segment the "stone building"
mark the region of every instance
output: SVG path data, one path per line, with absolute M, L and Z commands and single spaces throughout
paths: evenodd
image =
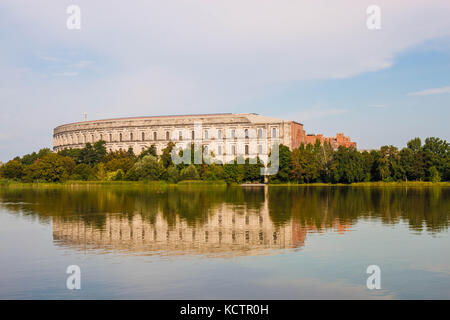
M 180 148 L 184 148 L 194 142 L 202 145 L 205 153 L 223 162 L 231 161 L 239 155 L 253 158 L 258 155 L 265 162 L 273 144 L 284 144 L 292 149 L 299 147 L 301 143 L 315 143 L 313 137 L 306 135 L 302 124 L 294 121 L 262 116 L 254 113 L 240 114 L 223 113 L 218 114 L 162 116 L 139 117 L 86 121 L 62 125 L 54 128 L 54 151 L 59 151 L 66 148 L 82 148 L 87 143 L 94 143 L 100 140 L 104 140 L 108 151 L 127 150 L 131 147 L 137 155 L 153 144 L 156 148 L 159 155 L 171 140 Z M 339 134 L 333 143 L 334 148 L 340 145 L 350 146 L 355 145 L 349 138 Z M 316 137 L 323 142 L 325 138 L 320 135 Z

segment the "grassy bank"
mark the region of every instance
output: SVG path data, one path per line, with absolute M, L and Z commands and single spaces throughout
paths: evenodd
M 0 180 L 0 187 L 21 188 L 28 188 L 32 187 L 43 188 L 54 188 L 72 186 L 110 186 L 134 188 L 135 187 L 156 187 L 210 186 L 225 186 L 228 184 L 224 181 L 187 180 L 176 183 L 169 183 L 165 181 L 70 181 L 50 183 L 46 182 L 25 183 L 12 180 Z M 335 186 L 358 187 L 450 187 L 450 182 L 435 182 L 411 181 L 409 182 L 363 182 L 348 184 L 314 183 L 309 183 L 299 184 L 291 183 L 269 184 L 272 187 L 331 187 Z M 242 186 L 260 186 L 263 184 L 242 184 Z M 234 186 L 238 186 L 238 184 L 233 184 Z
M 108 186 L 132 188 L 136 188 L 147 187 L 151 188 L 170 187 L 200 186 L 226 186 L 226 181 L 211 181 L 191 180 L 181 181 L 177 183 L 169 183 L 165 181 L 81 181 L 49 182 L 38 182 L 28 183 L 11 180 L 0 180 L 0 187 L 17 188 L 58 188 L 62 187 L 85 186 Z
M 289 186 L 296 187 L 301 186 L 308 187 L 312 186 L 321 187 L 345 186 L 356 187 L 450 187 L 450 182 L 430 182 L 426 181 L 392 182 L 387 182 L 380 181 L 376 182 L 362 182 L 347 184 L 337 183 L 339 184 L 323 183 L 312 183 L 306 184 L 308 183 L 302 184 L 289 183 L 277 184 L 268 184 L 271 186 Z

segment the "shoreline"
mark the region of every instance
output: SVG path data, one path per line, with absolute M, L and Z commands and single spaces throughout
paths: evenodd
M 47 182 L 37 182 L 29 183 L 10 180 L 0 180 L 0 188 L 30 188 L 34 187 L 41 188 L 59 187 L 82 186 L 97 186 L 138 187 L 169 187 L 198 186 L 221 187 L 228 187 L 227 183 L 223 181 L 187 180 L 176 183 L 171 183 L 164 181 L 83 181 Z M 399 182 L 361 182 L 348 184 L 336 183 L 338 184 L 326 183 L 305 183 L 301 184 L 291 183 L 270 183 L 266 184 L 260 183 L 253 183 L 231 184 L 228 186 L 251 187 L 337 187 L 428 187 L 450 187 L 450 182 L 437 182 L 421 181 Z

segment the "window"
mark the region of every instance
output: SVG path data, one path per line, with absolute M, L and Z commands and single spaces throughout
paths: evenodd
M 222 139 L 222 130 L 218 130 L 218 139 Z
M 109 134 L 109 141 L 112 142 L 112 134 Z
M 232 145 L 231 150 L 231 154 L 234 155 L 235 155 L 236 151 L 236 149 L 235 145 Z
M 222 155 L 222 146 L 219 145 L 218 148 L 218 155 Z
M 94 135 L 92 133 L 91 137 L 92 141 L 90 142 L 94 142 Z
M 120 142 L 122 142 L 122 132 L 121 134 L 120 132 L 119 137 Z
M 100 140 L 103 140 L 103 136 L 104 135 L 100 134 Z
M 153 140 L 155 140 L 156 142 L 157 138 L 157 132 L 153 132 Z
M 183 136 L 182 131 L 179 131 L 179 140 L 182 141 L 183 140 Z
M 272 128 L 272 138 L 276 138 L 277 136 L 277 129 L 276 128 Z
M 262 139 L 263 135 L 263 131 L 260 127 L 258 130 L 258 138 L 261 139 Z
M 248 129 L 245 129 L 244 133 L 245 131 L 245 138 L 249 138 L 249 133 Z
M 258 145 L 258 154 L 262 154 L 262 145 Z
M 130 133 L 130 141 L 133 141 L 133 133 Z
M 208 130 L 205 130 L 204 136 L 206 140 L 207 138 L 208 140 Z
M 206 146 L 208 145 L 204 146 L 204 154 L 207 155 L 208 155 L 208 146 Z
M 245 145 L 245 155 L 248 155 L 249 153 L 249 145 Z
M 145 147 L 142 147 L 141 150 L 143 153 L 145 149 Z
M 166 131 L 166 140 L 170 140 L 170 136 L 169 131 Z
M 142 141 L 145 141 L 145 132 L 143 132 L 142 131 L 141 136 Z
M 234 139 L 235 137 L 235 129 L 232 129 L 231 132 L 231 138 Z
M 195 138 L 195 131 L 192 131 L 191 134 L 191 139 L 194 140 Z

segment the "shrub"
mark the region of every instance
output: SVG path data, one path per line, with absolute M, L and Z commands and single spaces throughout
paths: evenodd
M 164 169 L 161 163 L 155 157 L 151 155 L 147 155 L 136 163 L 133 168 L 135 172 L 137 179 L 142 180 L 157 180 L 163 175 Z
M 195 166 L 191 164 L 192 165 L 190 165 L 182 170 L 180 174 L 182 180 L 198 180 L 199 178 L 199 174 Z

